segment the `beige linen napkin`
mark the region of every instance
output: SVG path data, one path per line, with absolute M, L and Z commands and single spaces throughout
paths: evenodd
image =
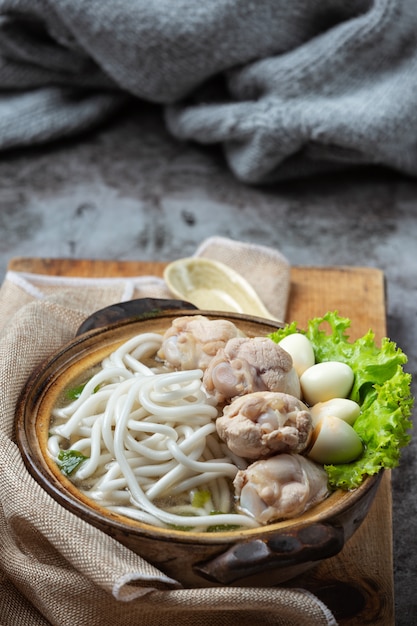
M 137 277 L 122 279 L 57 278 L 9 272 L 0 289 L 0 625 L 5 626 L 38 626 L 50 624 L 54 626 L 112 626 L 116 624 L 150 626 L 178 625 L 221 626 L 265 624 L 289 626 L 334 626 L 336 622 L 328 609 L 313 595 L 302 589 L 269 588 L 265 589 L 228 587 L 187 590 L 113 539 L 62 508 L 37 483 L 26 470 L 14 439 L 14 416 L 17 399 L 26 380 L 35 367 L 72 337 L 84 318 L 96 310 L 117 302 L 144 296 L 162 297 L 169 296 L 163 280 L 152 277 Z M 250 266 L 254 253 L 264 259 L 265 250 L 236 242 L 234 254 L 239 255 L 241 272 L 243 258 Z M 277 295 L 278 309 L 268 303 L 275 314 L 280 315 L 288 294 L 289 282 L 281 287 L 278 295 L 273 279 L 268 287 Z M 278 254 L 275 261 L 288 273 L 288 263 Z M 224 260 L 223 252 L 228 240 L 219 241 L 220 260 Z M 274 251 L 267 251 L 266 264 L 273 265 Z M 215 251 L 210 240 L 207 249 L 215 257 Z

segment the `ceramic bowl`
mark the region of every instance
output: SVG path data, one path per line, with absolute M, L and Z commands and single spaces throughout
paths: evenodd
M 106 324 L 106 317 L 99 313 L 100 328 L 94 328 L 94 319 L 89 321 L 90 330 L 78 335 L 35 371 L 25 386 L 18 405 L 16 421 L 16 434 L 22 455 L 29 471 L 43 488 L 64 507 L 117 540 L 186 587 L 199 587 L 231 585 L 269 586 L 287 581 L 339 552 L 364 520 L 378 488 L 381 474 L 366 479 L 358 489 L 348 492 L 339 490 L 334 492 L 323 502 L 297 518 L 257 528 L 212 533 L 190 532 L 156 527 L 113 514 L 87 498 L 60 471 L 47 452 L 48 429 L 51 411 L 61 391 L 84 371 L 97 364 L 118 345 L 138 333 L 149 331 L 163 333 L 174 319 L 182 315 L 202 314 L 212 318 L 219 317 L 233 321 L 249 336 L 265 335 L 280 327 L 278 323 L 232 313 L 175 309 L 136 315 Z

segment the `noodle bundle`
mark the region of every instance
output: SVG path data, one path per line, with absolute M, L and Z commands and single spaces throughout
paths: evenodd
M 118 514 L 161 527 L 191 528 L 203 531 L 219 525 L 223 528 L 241 526 L 254 528 L 257 524 L 253 517 L 234 511 L 230 485 L 239 468 L 245 467 L 245 462 L 232 456 L 217 436 L 215 422 L 219 411 L 208 398 L 202 384 L 203 370 L 172 371 L 153 362 L 148 365 L 161 345 L 162 337 L 155 333 L 146 333 L 134 337 L 122 345 L 103 361 L 99 370 L 86 383 L 78 398 L 63 407 L 54 409 L 47 449 L 59 465 L 64 452 L 82 460 L 71 474 L 71 479 L 90 499 Z

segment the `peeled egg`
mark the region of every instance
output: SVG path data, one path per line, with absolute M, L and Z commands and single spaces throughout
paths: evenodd
M 355 402 L 347 398 L 334 398 L 323 402 L 319 402 L 310 408 L 311 416 L 312 414 L 313 424 L 316 424 L 323 416 L 334 416 L 344 420 L 352 426 L 360 413 L 360 406 Z
M 308 453 L 308 457 L 315 462 L 322 464 L 333 464 L 348 463 L 356 459 L 362 454 L 363 446 L 361 439 L 353 428 L 346 422 L 338 417 L 330 416 L 324 416 L 318 423 L 314 429 L 312 436 L 313 444 Z
M 354 381 L 354 375 L 352 370 L 349 365 L 336 361 L 328 361 L 315 364 L 306 370 L 300 377 L 300 382 L 303 399 L 310 405 L 314 405 L 319 402 L 323 402 L 335 398 L 346 398 L 349 393 Z
M 293 360 L 293 365 L 299 377 L 300 377 L 305 370 L 315 364 L 315 357 L 312 345 L 308 338 L 304 335 L 300 333 L 293 333 L 283 338 L 279 343 L 279 344 L 284 350 L 290 354 Z

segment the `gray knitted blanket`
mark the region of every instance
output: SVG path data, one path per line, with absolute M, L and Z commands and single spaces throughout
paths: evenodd
M 417 0 L 142 0 L 0 0 L 0 150 L 37 144 L 78 133 L 117 113 L 125 100 L 135 98 L 162 105 L 168 130 L 178 139 L 221 145 L 232 170 L 239 179 L 256 184 L 359 164 L 383 165 L 413 176 L 417 175 Z

